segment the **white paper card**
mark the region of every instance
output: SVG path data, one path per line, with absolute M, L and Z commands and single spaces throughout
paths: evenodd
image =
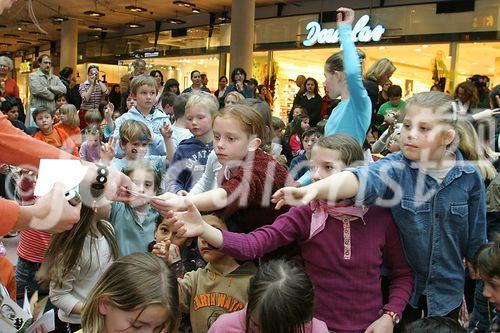
M 33 333 L 37 327 L 42 327 L 40 326 L 44 325 L 47 332 L 50 332 L 55 330 L 55 316 L 54 311 L 52 308 L 51 310 L 45 313 L 34 323 L 29 327 L 27 328 L 26 333 Z
M 53 188 L 54 184 L 58 182 L 64 184 L 65 192 L 75 188 L 81 183 L 87 172 L 88 167 L 82 165 L 79 160 L 46 159 L 41 159 L 39 167 L 38 176 L 34 192 L 34 195 L 38 197 L 43 196 L 50 192 Z

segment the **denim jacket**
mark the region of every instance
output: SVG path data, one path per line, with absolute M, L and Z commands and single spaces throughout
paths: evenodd
M 471 164 L 463 160 L 462 154 L 456 150 L 456 164 L 446 175 L 441 184 L 421 171 L 416 163 L 405 158 L 402 153 L 391 154 L 375 163 L 351 170 L 360 180 L 360 189 L 356 200 L 367 205 L 389 206 L 398 227 L 404 250 L 408 261 L 415 273 L 414 288 L 409 303 L 415 308 L 421 295 L 426 295 L 429 316 L 441 316 L 449 313 L 460 305 L 463 297 L 465 276 L 463 258 L 471 260 L 480 245 L 486 242 L 486 209 L 484 184 L 478 170 Z

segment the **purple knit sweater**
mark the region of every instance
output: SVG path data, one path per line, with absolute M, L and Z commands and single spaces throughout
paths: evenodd
M 344 222 L 329 216 L 323 231 L 309 239 L 312 210 L 309 206 L 294 207 L 288 212 L 278 217 L 273 224 L 264 226 L 248 234 L 242 234 L 223 231 L 224 241 L 222 251 L 240 260 L 245 260 L 258 258 L 271 251 L 297 240 L 300 246 L 303 264 L 315 287 L 315 317 L 325 322 L 330 330 L 340 333 L 362 332 L 374 321 L 379 318 L 380 309 L 394 311 L 400 315 L 407 303 L 412 290 L 413 273 L 404 256 L 397 229 L 389 209 L 372 206 L 364 216 L 364 222 L 360 219 L 350 222 Z M 391 269 L 390 297 L 388 304 L 383 305 L 380 282 L 380 268 L 382 264 Z M 344 259 L 344 241 L 348 235 L 345 230 L 350 229 L 350 259 Z

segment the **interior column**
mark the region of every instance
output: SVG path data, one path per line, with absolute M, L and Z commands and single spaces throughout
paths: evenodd
M 254 40 L 255 10 L 255 0 L 232 0 L 231 19 L 231 33 L 230 56 L 230 67 L 231 71 L 237 67 L 243 68 L 247 74 L 247 78 L 251 78 L 252 66 L 252 57 Z
M 60 68 L 71 67 L 76 74 L 77 57 L 78 37 L 78 23 L 76 19 L 69 19 L 62 22 L 61 33 L 61 41 L 60 64 Z

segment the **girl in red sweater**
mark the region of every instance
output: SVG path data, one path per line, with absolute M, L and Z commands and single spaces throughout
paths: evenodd
M 272 156 L 260 148 L 261 144 L 269 141 L 270 130 L 261 114 L 251 107 L 239 104 L 235 104 L 220 110 L 213 122 L 214 142 L 214 148 L 219 162 L 223 165 L 218 178 L 223 180 L 219 188 L 199 194 L 190 196 L 191 200 L 200 211 L 217 211 L 217 215 L 223 218 L 230 230 L 242 232 L 249 232 L 263 225 L 271 224 L 277 216 L 286 211 L 275 211 L 270 205 L 270 196 L 274 190 L 283 187 L 288 175 L 286 169 L 275 161 Z M 170 209 L 181 210 L 186 208 L 184 198 L 171 193 L 167 193 L 152 200 L 152 204 L 161 213 L 166 214 Z

